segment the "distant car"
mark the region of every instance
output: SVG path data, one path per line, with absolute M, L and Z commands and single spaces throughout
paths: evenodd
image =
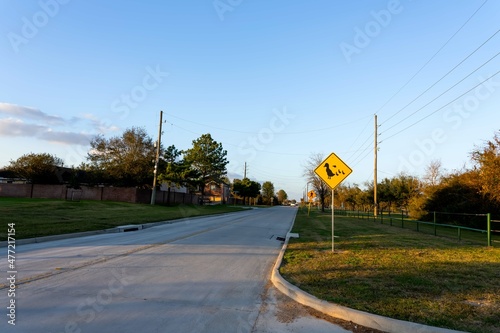
M 290 203 L 291 208 L 292 207 L 296 206 L 296 204 L 294 203 Z

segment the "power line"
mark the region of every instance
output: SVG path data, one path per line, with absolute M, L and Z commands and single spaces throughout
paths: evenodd
M 499 31 L 500 33 L 500 29 L 499 29 L 478 47 L 468 55 L 461 61 L 434 83 L 419 95 L 401 109 L 388 118 L 381 125 L 385 124 L 388 121 L 394 117 L 405 109 L 423 95 L 431 89 L 451 73 L 475 53 L 495 36 Z M 490 61 L 497 56 L 498 56 L 498 54 L 496 55 L 481 66 L 474 71 L 476 71 Z
M 500 52 L 478 67 L 463 78 L 452 86 L 423 106 L 404 118 L 395 124 L 385 130 L 387 131 L 395 127 L 412 116 L 426 107 L 451 90 L 471 76 L 474 73 L 483 67 L 499 55 L 500 55 Z M 427 92 L 430 88 L 426 90 Z M 420 97 L 423 93 L 419 96 Z M 411 104 L 414 100 L 410 103 Z
M 355 162 L 361 154 L 365 151 L 371 147 L 371 141 L 368 140 L 371 140 L 373 138 L 374 134 L 374 132 L 371 132 L 369 135 L 356 151 L 355 151 L 350 155 L 348 159 L 351 160 L 352 158 Z M 358 154 L 354 157 L 351 157 L 356 154 Z M 366 143 L 368 145 L 365 147 Z
M 352 148 L 360 137 L 365 131 L 368 126 L 371 122 L 371 115 L 368 121 L 364 127 L 359 133 L 355 140 L 352 143 L 348 149 L 349 151 Z
M 402 91 L 427 65 L 438 55 L 455 36 L 461 31 L 476 14 L 488 1 L 489 0 L 485 0 L 481 5 L 464 23 L 434 54 L 429 59 L 413 76 L 386 101 L 375 113 L 378 113 Z
M 289 132 L 274 132 L 273 135 L 288 135 L 303 134 L 307 133 L 324 131 L 329 130 L 347 125 L 358 122 L 366 118 L 366 116 L 361 118 L 357 119 L 333 126 L 326 127 L 313 129 L 309 129 L 301 131 Z M 204 124 L 189 120 L 185 119 L 169 114 L 167 115 L 169 116 L 186 122 L 195 124 L 199 126 L 211 128 L 223 131 L 227 131 L 232 132 L 244 134 L 258 134 L 259 131 L 245 131 L 237 130 L 226 128 L 218 127 L 206 124 Z
M 441 107 L 437 109 L 428 115 L 424 117 L 410 125 L 383 140 L 382 142 L 387 140 L 397 135 L 402 132 L 403 132 L 431 116 L 449 105 L 465 95 L 487 81 L 494 77 L 500 73 L 500 71 L 497 71 L 497 72 L 473 87 L 460 95 L 451 101 L 447 103 Z
M 357 165 L 362 161 L 371 153 L 373 148 L 370 143 L 359 155 L 352 163 L 352 167 L 353 167 Z M 364 155 L 364 156 L 360 158 L 361 154 L 366 151 L 368 152 Z

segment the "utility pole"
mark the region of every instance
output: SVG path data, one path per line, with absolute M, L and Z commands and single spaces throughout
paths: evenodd
M 247 164 L 245 161 L 244 166 L 244 180 L 247 176 Z
M 375 114 L 374 118 L 375 122 L 374 135 L 374 217 L 377 217 L 378 213 L 377 191 L 377 166 L 378 140 L 378 130 L 377 119 L 377 115 Z
M 160 111 L 160 120 L 159 125 L 158 140 L 156 143 L 156 154 L 154 170 L 153 186 L 152 191 L 151 200 L 150 204 L 154 206 L 156 199 L 156 192 L 157 172 L 159 160 L 162 130 L 162 119 L 163 111 Z

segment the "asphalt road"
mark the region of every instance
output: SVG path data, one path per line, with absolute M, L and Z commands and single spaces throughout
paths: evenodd
M 271 315 L 275 309 L 263 308 L 269 293 L 268 281 L 271 268 L 282 244 L 276 237 L 284 237 L 292 224 L 297 209 L 289 207 L 275 207 L 217 216 L 198 218 L 131 232 L 100 235 L 18 246 L 16 252 L 15 297 L 9 296 L 9 279 L 0 280 L 0 305 L 4 312 L 0 321 L 0 332 L 98 333 L 103 332 L 272 332 L 276 326 Z M 8 323 L 10 310 L 6 308 L 15 299 L 15 326 Z M 0 264 L 2 275 L 9 271 L 6 254 Z M 296 331 L 288 323 L 288 331 Z

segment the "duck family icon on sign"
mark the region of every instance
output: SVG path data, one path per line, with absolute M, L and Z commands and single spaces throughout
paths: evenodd
M 326 172 L 329 180 L 331 177 L 336 176 L 345 175 L 345 173 L 343 170 L 337 169 L 337 166 L 335 165 L 332 166 L 334 170 L 331 170 L 330 167 L 329 163 L 325 163 L 324 166 L 326 168 Z

